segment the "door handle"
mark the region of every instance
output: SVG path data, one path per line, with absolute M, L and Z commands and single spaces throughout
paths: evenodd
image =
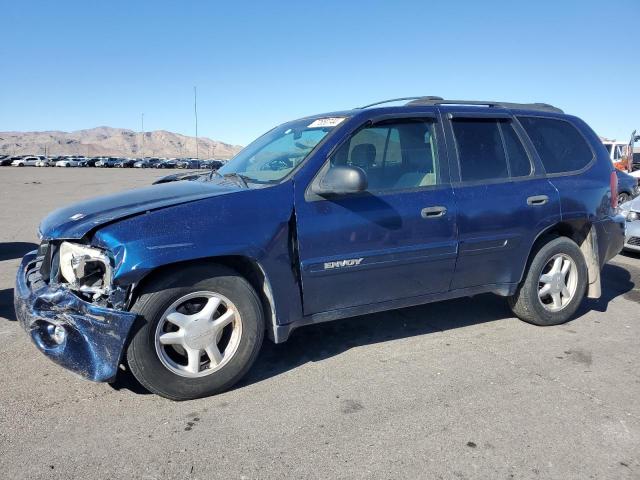
M 549 197 L 545 195 L 537 195 L 535 196 L 531 196 L 527 198 L 527 204 L 531 206 L 538 206 L 543 205 L 547 203 L 549 199 Z
M 426 207 L 421 210 L 421 217 L 425 219 L 437 218 L 441 217 L 445 215 L 447 211 L 446 207 L 440 206 L 435 206 L 433 207 Z

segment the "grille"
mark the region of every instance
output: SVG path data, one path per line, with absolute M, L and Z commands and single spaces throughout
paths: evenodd
M 627 243 L 630 245 L 636 246 L 640 246 L 640 237 L 630 237 Z

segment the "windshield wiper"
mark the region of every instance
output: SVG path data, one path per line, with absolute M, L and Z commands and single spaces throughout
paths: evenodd
M 209 178 L 210 181 L 212 179 L 214 174 L 218 175 L 219 177 L 224 178 L 224 176 L 223 175 L 219 173 L 217 169 L 212 169 L 210 174 L 208 178 Z
M 222 174 L 223 178 L 229 178 L 238 180 L 236 183 L 246 188 L 249 188 L 248 182 L 252 180 L 241 174 L 233 172 L 234 173 L 227 173 L 223 175 Z
M 237 173 L 233 172 L 224 174 L 222 174 L 217 170 L 214 169 L 209 176 L 209 180 L 213 179 L 214 174 L 223 179 L 227 179 L 228 178 L 236 181 L 235 183 L 245 188 L 249 188 L 248 182 L 253 183 L 253 179 L 244 175 Z

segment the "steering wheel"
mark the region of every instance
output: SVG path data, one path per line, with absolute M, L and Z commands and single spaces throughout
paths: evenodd
M 261 166 L 260 170 L 262 171 L 269 170 L 273 171 L 282 170 L 288 169 L 293 167 L 293 162 L 287 155 L 279 157 L 273 159 Z

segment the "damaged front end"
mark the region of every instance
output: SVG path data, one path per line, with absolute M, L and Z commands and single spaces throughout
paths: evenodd
M 60 365 L 90 380 L 97 381 L 108 381 L 115 378 L 128 334 L 137 315 L 123 310 L 127 292 L 111 285 L 112 266 L 108 256 L 99 250 L 88 246 L 65 242 L 56 245 L 43 242 L 38 251 L 28 253 L 23 259 L 17 274 L 14 301 L 17 318 L 39 350 Z

